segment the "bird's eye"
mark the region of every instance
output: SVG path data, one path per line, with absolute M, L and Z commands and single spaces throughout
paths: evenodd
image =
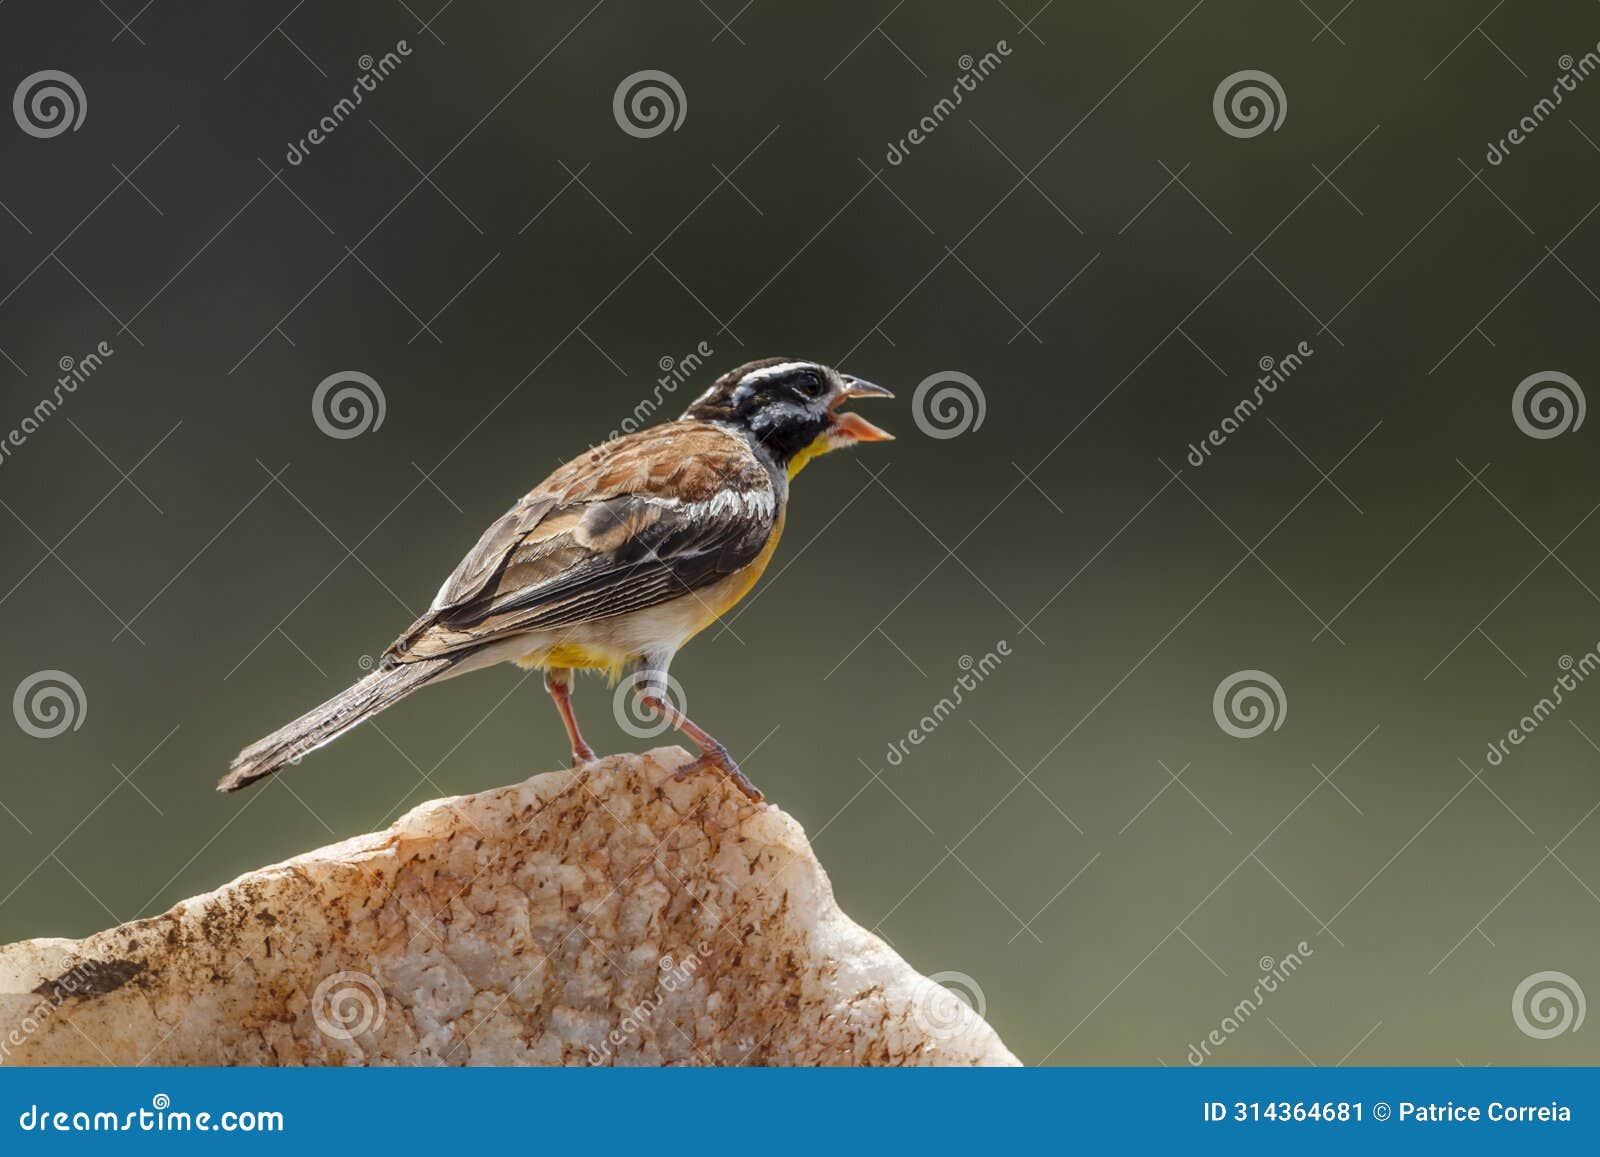
M 821 376 L 814 372 L 809 371 L 799 376 L 795 386 L 807 397 L 814 399 L 823 396 L 827 388 Z

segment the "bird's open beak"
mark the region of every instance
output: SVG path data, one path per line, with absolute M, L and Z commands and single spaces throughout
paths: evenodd
M 833 412 L 831 435 L 840 441 L 863 442 L 893 441 L 894 435 L 852 412 L 840 412 L 839 407 L 848 399 L 864 397 L 890 398 L 894 396 L 890 390 L 882 386 L 847 375 L 842 375 L 846 387 L 829 409 Z

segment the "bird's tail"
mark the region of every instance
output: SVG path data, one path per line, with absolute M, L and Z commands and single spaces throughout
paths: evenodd
M 335 739 L 441 675 L 457 663 L 456 657 L 413 661 L 379 669 L 306 714 L 241 751 L 217 786 L 219 792 L 234 792 L 273 773 Z

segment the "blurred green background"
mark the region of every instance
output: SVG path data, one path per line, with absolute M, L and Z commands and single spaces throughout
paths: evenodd
M 49 740 L 0 726 L 0 940 L 80 934 L 162 909 L 248 869 L 387 823 L 408 806 L 563 765 L 564 737 L 538 682 L 506 668 L 432 688 L 250 795 L 219 798 L 210 786 L 236 750 L 353 680 L 423 605 L 484 525 L 557 464 L 621 425 L 670 362 L 708 345 L 707 367 L 662 407 L 673 416 L 715 372 L 767 354 L 819 357 L 899 391 L 870 413 L 900 440 L 814 464 L 798 482 L 779 562 L 724 632 L 708 631 L 674 665 L 692 711 L 811 834 L 843 907 L 927 973 L 947 973 L 1030 1064 L 1178 1064 L 1302 940 L 1305 965 L 1214 1053 L 1214 1063 L 1596 1064 L 1595 1031 L 1527 1036 L 1510 1009 L 1519 981 L 1549 969 L 1600 995 L 1600 682 L 1581 687 L 1497 768 L 1484 755 L 1600 637 L 1600 419 L 1536 440 L 1512 420 L 1517 383 L 1546 370 L 1600 387 L 1600 77 L 1580 82 L 1499 166 L 1484 157 L 1600 38 L 1600 7 L 1575 0 L 1517 5 L 1276 3 L 695 3 L 407 4 L 135 6 L 0 7 L 3 92 L 44 68 L 75 76 L 89 105 L 80 130 L 41 140 L 0 123 L 0 436 L 51 392 L 58 362 L 109 341 L 114 356 L 0 465 L 0 691 L 44 669 L 70 672 L 86 693 L 81 727 Z M 341 441 L 313 422 L 312 391 L 342 369 L 372 375 L 387 400 L 382 427 Z M 1212 717 L 1218 683 L 1248 668 L 1271 672 L 1285 691 L 1279 729 L 1234 739 Z M 625 76 L 669 72 L 685 93 L 683 124 L 646 140 L 621 131 L 612 98 Z M 1245 68 L 1274 76 L 1288 105 L 1280 127 L 1245 139 L 1221 130 L 1212 93 Z M 921 433 L 911 399 L 919 381 L 954 370 L 978 383 L 986 418 L 955 438 Z M 1184 460 L 1276 359 L 1306 342 L 1314 353 L 1203 466 Z M 400 39 L 412 52 L 301 165 L 284 154 Z M 887 753 L 1001 639 L 1012 654 L 898 764 Z M 1001 40 L 1010 53 L 900 164 L 885 156 Z M 577 710 L 602 751 L 644 746 L 617 730 L 603 685 L 582 683 Z

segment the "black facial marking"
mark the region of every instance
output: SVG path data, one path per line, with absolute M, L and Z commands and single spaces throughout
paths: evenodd
M 824 433 L 831 422 L 826 402 L 831 386 L 828 371 L 819 366 L 787 358 L 771 358 L 745 364 L 719 378 L 711 388 L 684 413 L 685 418 L 726 423 L 749 430 L 782 465 Z M 791 362 L 793 367 L 778 373 L 759 372 Z
M 827 382 L 819 371 L 807 369 L 788 376 L 787 383 L 804 397 L 813 400 L 821 397 L 827 392 Z

